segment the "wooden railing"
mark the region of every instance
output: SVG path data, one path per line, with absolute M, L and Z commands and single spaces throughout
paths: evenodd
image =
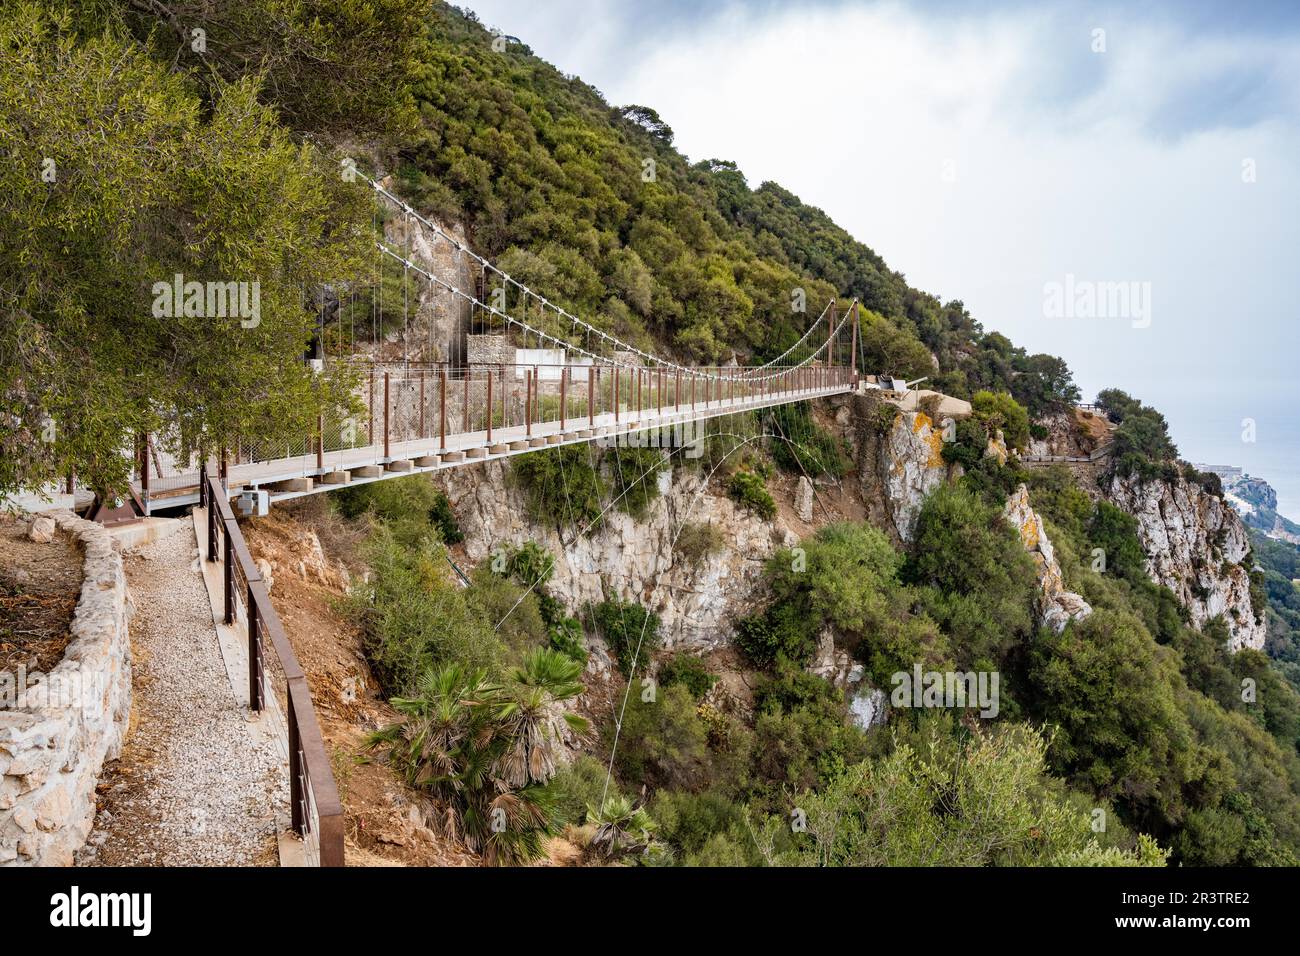
M 250 708 L 260 712 L 267 706 L 267 643 L 273 651 L 283 675 L 289 766 L 289 788 L 292 828 L 302 839 L 308 863 L 321 866 L 344 866 L 344 823 L 342 806 L 311 698 L 308 683 L 269 597 L 269 593 L 241 533 L 224 486 L 201 465 L 200 472 L 200 504 L 207 509 L 207 561 L 223 563 L 225 624 L 235 625 L 242 605 L 247 628 Z

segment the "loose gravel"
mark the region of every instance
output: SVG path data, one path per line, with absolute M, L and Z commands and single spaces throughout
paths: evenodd
M 272 742 L 256 743 L 247 724 L 247 705 L 236 700 L 221 655 L 207 593 L 199 568 L 197 543 L 191 522 L 184 520 L 178 530 L 159 541 L 123 555 L 129 583 L 138 611 L 131 623 L 134 677 L 132 728 L 119 760 L 108 769 L 100 785 L 100 806 L 89 842 L 77 857 L 80 865 L 156 866 L 187 865 L 276 865 L 276 811 L 287 812 L 287 774 Z

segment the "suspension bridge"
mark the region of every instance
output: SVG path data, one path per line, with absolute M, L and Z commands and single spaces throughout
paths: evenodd
M 131 499 L 96 515 L 106 524 L 194 504 L 201 499 L 204 469 L 217 474 L 226 493 L 265 492 L 269 504 L 348 485 L 475 464 L 553 447 L 657 431 L 672 445 L 698 440 L 706 420 L 855 391 L 865 380 L 858 367 L 859 303 L 854 299 L 842 313 L 832 299 L 793 346 L 763 365 L 691 366 L 642 349 L 574 315 L 496 267 L 377 182 L 367 179 L 376 196 L 435 242 L 445 243 L 478 272 L 469 292 L 384 242 L 375 243 L 378 261 L 402 269 L 403 289 L 410 278 L 461 303 L 487 334 L 474 336 L 477 345 L 494 342 L 489 360 L 386 362 L 350 355 L 325 360 L 347 377 L 356 402 L 350 412 L 321 414 L 312 432 L 284 440 L 250 440 L 203 461 L 172 455 L 169 436 L 139 436 Z
M 107 525 L 128 525 L 143 517 L 193 506 L 192 523 L 223 656 L 238 700 L 270 725 L 285 759 L 289 817 L 284 823 L 302 845 L 291 854 L 309 864 L 340 865 L 344 855 L 343 811 L 306 680 L 242 534 L 230 499 L 252 490 L 256 507 L 355 484 L 465 466 L 561 446 L 604 441 L 679 447 L 703 440 L 708 420 L 875 387 L 875 377 L 859 374 L 860 308 L 856 299 L 842 312 L 832 299 L 792 346 L 764 364 L 689 365 L 646 351 L 568 312 L 476 254 L 374 180 L 368 180 L 378 198 L 478 272 L 473 283 L 450 281 L 411 257 L 409 246 L 404 253 L 385 240 L 375 243 L 377 263 L 402 270 L 404 303 L 409 278 L 457 301 L 482 328 L 476 344 L 492 346 L 454 361 L 385 361 L 354 353 L 320 360 L 319 370 L 340 377 L 352 399 L 343 410 L 321 412 L 313 429 L 299 436 L 247 440 L 216 455 L 179 455 L 177 435 L 137 435 L 134 473 L 126 500 L 107 501 L 79 492 L 71 476 L 56 507 L 76 506 L 93 497 L 87 515 Z

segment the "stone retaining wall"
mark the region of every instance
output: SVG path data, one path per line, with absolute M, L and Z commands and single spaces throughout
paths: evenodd
M 121 559 L 107 530 L 64 511 L 51 513 L 60 529 L 77 537 L 83 549 L 83 586 L 71 627 L 72 638 L 60 663 L 36 686 L 30 684 L 13 709 L 0 710 L 0 866 L 69 865 L 90 834 L 95 812 L 95 789 L 104 761 L 118 757 L 128 723 L 131 704 L 131 658 L 128 624 L 134 610 Z

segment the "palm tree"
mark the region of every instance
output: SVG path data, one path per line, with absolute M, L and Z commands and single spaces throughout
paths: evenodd
M 583 666 L 557 651 L 536 650 L 501 683 L 490 680 L 486 672 L 452 664 L 428 670 L 418 679 L 413 696 L 391 701 L 403 719 L 371 736 L 371 746 L 387 748 L 390 761 L 412 788 L 426 795 L 431 809 L 436 808 L 444 834 L 462 839 L 490 863 L 521 863 L 536 858 L 542 852 L 542 838 L 552 831 L 550 795 L 544 786 L 554 774 L 564 738 L 587 727 L 585 719 L 568 711 L 563 704 L 586 689 L 578 680 Z
M 588 818 L 596 827 L 590 846 L 603 856 L 616 857 L 631 853 L 644 854 L 653 845 L 652 832 L 656 825 L 644 807 L 635 807 L 630 799 L 619 794 L 606 799 L 602 807 L 588 806 Z

